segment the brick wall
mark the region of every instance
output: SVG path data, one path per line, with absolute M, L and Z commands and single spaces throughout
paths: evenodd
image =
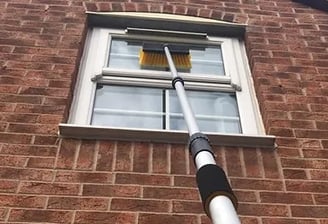
M 98 11 L 137 11 L 162 12 L 198 16 L 249 24 L 245 39 L 256 90 L 265 126 L 268 134 L 276 135 L 278 147 L 275 152 L 259 148 L 248 148 L 218 147 L 214 148 L 218 161 L 226 171 L 239 200 L 238 212 L 243 224 L 328 224 L 328 14 L 287 0 L 219 0 L 151 1 L 129 0 L 122 1 L 78 0 L 0 0 L 0 186 L 0 223 L 125 223 L 151 224 L 163 223 L 196 224 L 211 223 L 203 212 L 194 178 L 195 171 L 185 145 L 63 139 L 57 138 L 58 124 L 66 119 L 69 106 L 85 28 L 85 10 Z

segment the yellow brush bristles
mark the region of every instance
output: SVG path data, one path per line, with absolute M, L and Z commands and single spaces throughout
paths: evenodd
M 139 54 L 139 63 L 142 68 L 155 68 L 164 69 L 169 67 L 165 53 L 157 52 L 144 52 L 142 49 Z M 176 54 L 172 53 L 172 58 L 176 68 L 178 69 L 185 70 L 189 70 L 191 67 L 191 63 L 190 58 L 191 60 L 190 54 Z

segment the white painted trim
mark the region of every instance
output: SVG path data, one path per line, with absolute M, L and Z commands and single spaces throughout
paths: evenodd
M 185 144 L 188 142 L 189 136 L 186 131 L 159 130 L 128 128 L 112 128 L 100 126 L 81 125 L 73 124 L 63 124 L 62 122 L 59 126 L 59 133 L 60 137 L 68 138 L 89 139 L 117 140 L 134 141 L 158 142 L 167 143 L 176 143 Z M 256 135 L 234 134 L 204 132 L 209 138 L 212 145 L 243 147 L 253 147 L 271 149 L 271 150 L 275 149 L 275 136 L 269 135 Z
M 162 13 L 154 13 L 134 12 L 98 12 L 86 11 L 87 14 L 104 15 L 115 15 L 123 17 L 127 17 L 146 18 L 158 19 L 167 21 L 170 20 L 176 22 L 182 22 L 182 21 L 186 22 L 190 22 L 200 24 L 223 24 L 227 25 L 244 27 L 247 25 L 245 24 L 240 24 L 223 21 L 199 17 L 170 14 Z

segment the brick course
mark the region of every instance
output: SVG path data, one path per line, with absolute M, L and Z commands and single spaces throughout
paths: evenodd
M 1 0 L 0 5 L 0 188 L 0 223 L 120 223 L 143 224 L 154 223 L 205 224 L 210 222 L 203 211 L 194 178 L 195 170 L 185 145 L 132 142 L 62 139 L 57 136 L 58 123 L 66 121 L 85 36 L 85 11 L 124 11 L 155 12 L 196 16 L 248 24 L 245 40 L 248 57 L 261 112 L 267 133 L 277 135 L 278 148 L 274 151 L 258 148 L 214 147 L 217 160 L 227 173 L 240 203 L 238 210 L 242 224 L 328 224 L 328 90 L 328 14 L 288 0 L 213 0 L 157 1 L 129 0 L 119 1 L 91 0 Z

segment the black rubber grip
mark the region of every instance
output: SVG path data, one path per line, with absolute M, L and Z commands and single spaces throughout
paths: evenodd
M 208 164 L 200 168 L 197 172 L 196 177 L 199 190 L 202 200 L 205 212 L 210 216 L 209 209 L 209 204 L 212 199 L 216 196 L 224 195 L 228 197 L 232 202 L 235 208 L 237 208 L 238 203 L 237 199 L 232 190 L 223 169 L 216 165 L 212 164 Z
M 190 135 L 189 144 L 189 149 L 192 156 L 195 162 L 195 159 L 198 153 L 202 151 L 206 151 L 210 152 L 213 156 L 214 158 L 214 154 L 210 145 L 209 139 L 208 139 L 206 135 L 199 132 L 197 133 L 196 133 L 191 136 Z
M 175 86 L 176 82 L 181 82 L 182 84 L 183 85 L 184 85 L 184 81 L 181 77 L 177 76 L 178 77 L 173 78 L 172 82 L 172 86 L 175 90 Z

